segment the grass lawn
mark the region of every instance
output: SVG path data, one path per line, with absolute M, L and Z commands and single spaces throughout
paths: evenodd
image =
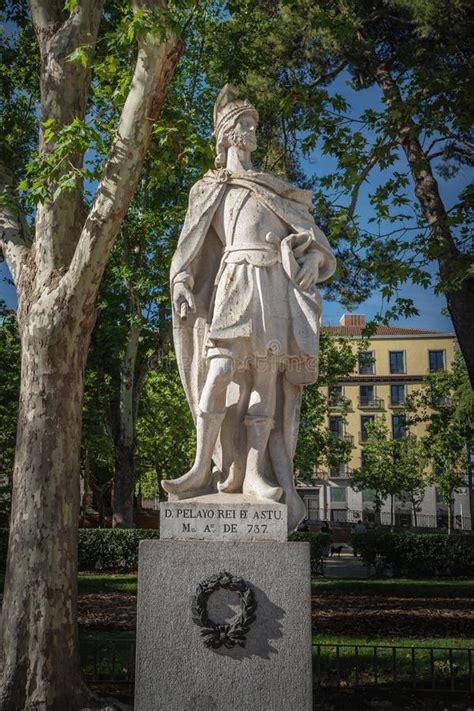
M 453 637 L 445 638 L 397 637 L 388 637 L 383 636 L 374 638 L 342 635 L 328 635 L 322 634 L 313 636 L 312 641 L 313 649 L 318 644 L 325 645 L 329 644 L 336 645 L 347 645 L 352 646 L 356 645 L 369 646 L 373 650 L 374 646 L 394 645 L 404 647 L 428 647 L 462 649 L 470 648 L 474 650 L 474 639 L 458 638 Z
M 342 594 L 361 595 L 372 595 L 402 597 L 465 597 L 470 598 L 474 597 L 474 579 L 418 580 L 400 578 L 362 579 L 336 579 L 312 578 L 313 592 Z
M 388 578 L 374 579 L 329 579 L 313 577 L 312 581 L 313 591 L 317 590 L 322 593 L 334 591 L 339 594 L 346 593 L 354 595 L 361 595 L 374 594 L 382 596 L 421 597 L 474 597 L 474 579 L 432 580 L 392 579 Z M 79 592 L 116 592 L 137 593 L 137 574 L 93 573 L 80 573 L 78 579 Z M 4 575 L 0 575 L 0 592 L 3 591 Z
M 325 593 L 334 592 L 340 594 L 363 595 L 374 594 L 382 596 L 421 597 L 474 597 L 474 580 L 457 579 L 453 580 L 422 580 L 400 579 L 336 579 L 312 578 L 313 591 Z M 116 592 L 137 593 L 137 574 L 106 574 L 80 573 L 79 578 L 79 592 Z
M 92 593 L 112 592 L 137 593 L 137 574 L 115 574 L 111 573 L 105 574 L 80 573 L 78 577 L 78 587 L 79 593 Z M 4 574 L 0 574 L 0 593 L 3 593 L 4 583 L 5 578 Z
M 81 573 L 78 577 L 78 587 L 79 593 L 100 593 L 113 592 L 132 593 L 136 594 L 137 590 L 137 574 L 99 574 Z

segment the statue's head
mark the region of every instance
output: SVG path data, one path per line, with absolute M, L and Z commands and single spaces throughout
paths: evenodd
M 236 87 L 226 84 L 219 94 L 214 107 L 214 134 L 216 141 L 216 155 L 215 164 L 216 168 L 226 167 L 228 147 L 233 146 L 251 152 L 257 148 L 256 133 L 259 118 L 258 113 L 248 100 L 238 99 L 239 91 Z

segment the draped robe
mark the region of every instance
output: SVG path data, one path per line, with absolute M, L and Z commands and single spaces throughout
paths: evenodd
M 311 214 L 311 192 L 294 187 L 272 174 L 253 171 L 234 173 L 223 169 L 209 172 L 191 188 L 187 214 L 171 265 L 171 290 L 176 282 L 184 282 L 192 289 L 197 309 L 184 320 L 173 310 L 173 334 L 180 375 L 194 420 L 198 413 L 198 403 L 207 373 L 207 350 L 210 344 L 209 331 L 212 322 L 225 248 L 212 226 L 214 216 L 229 187 L 236 186 L 250 190 L 256 198 L 288 226 L 288 237 L 282 240 L 279 246 L 281 264 L 290 283 L 288 294 L 290 314 L 292 318 L 294 343 L 302 357 L 303 368 L 281 368 L 277 381 L 275 425 L 270 435 L 270 451 L 278 452 L 279 460 L 285 459 L 287 467 L 291 467 L 298 431 L 302 386 L 314 382 L 317 377 L 321 306 L 319 295 L 315 289 L 303 291 L 294 280 L 298 268 L 297 255 L 309 249 L 316 249 L 322 254 L 318 282 L 329 278 L 335 270 L 336 262 L 326 237 L 317 226 Z M 251 388 L 251 371 L 239 369 L 227 391 L 227 410 L 213 458 L 221 479 L 233 476 L 243 480 L 245 472 L 246 435 L 243 423 Z M 276 469 L 267 453 L 265 470 L 268 482 L 278 483 Z M 309 236 L 303 243 L 291 234 L 307 232 Z

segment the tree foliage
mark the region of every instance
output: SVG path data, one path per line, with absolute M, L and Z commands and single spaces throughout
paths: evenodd
M 349 339 L 335 339 L 322 332 L 320 340 L 320 352 L 319 375 L 317 383 L 304 388 L 301 410 L 299 432 L 294 461 L 297 477 L 302 481 L 311 479 L 314 471 L 326 467 L 334 467 L 350 460 L 352 446 L 350 442 L 334 438 L 327 428 L 327 420 L 330 410 L 330 402 L 327 392 L 342 378 L 354 371 L 357 363 L 357 351 Z
M 433 372 L 426 377 L 422 388 L 409 396 L 407 404 L 407 422 L 412 423 L 423 423 L 427 431 L 423 441 L 431 464 L 430 480 L 436 487 L 438 499 L 449 506 L 449 526 L 452 527 L 454 498 L 456 490 L 469 484 L 468 469 L 469 455 L 474 443 L 474 397 L 465 365 L 462 359 L 459 355 L 450 370 Z
M 316 213 L 340 256 L 339 270 L 327 292 L 348 305 L 360 303 L 377 287 L 384 298 L 385 318 L 417 314 L 416 304 L 403 293 L 407 282 L 443 292 L 473 381 L 474 366 L 473 333 L 465 315 L 473 298 L 472 261 L 469 226 L 473 195 L 472 186 L 461 190 L 452 204 L 445 204 L 436 178 L 449 182 L 472 163 L 472 93 L 467 89 L 472 81 L 472 13 L 468 2 L 446 3 L 436 0 L 409 2 L 394 0 L 387 2 L 285 0 L 275 3 L 247 1 L 229 4 L 230 13 L 213 39 L 216 53 L 208 75 L 225 74 L 259 103 L 265 147 L 274 146 L 266 155 L 265 167 L 290 173 L 299 162 L 309 173 L 310 165 L 321 153 L 330 157 L 333 165 L 326 175 L 306 176 L 315 189 Z M 370 179 L 375 174 L 377 187 L 371 190 Z M 369 216 L 363 198 L 370 203 Z M 217 52 L 217 43 L 227 49 Z
M 385 417 L 381 416 L 366 424 L 367 439 L 364 444 L 362 464 L 360 468 L 353 471 L 351 477 L 351 484 L 356 491 L 371 489 L 374 493 L 374 503 L 376 511 L 380 511 L 381 507 L 388 496 L 394 496 L 403 490 L 403 486 L 399 479 L 399 471 L 394 468 L 394 441 L 390 437 Z

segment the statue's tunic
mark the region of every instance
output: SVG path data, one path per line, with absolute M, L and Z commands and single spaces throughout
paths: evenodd
M 206 348 L 207 358 L 226 355 L 233 358 L 238 368 L 249 367 L 270 356 L 277 359 L 285 368 L 297 368 L 308 354 L 302 354 L 294 336 L 293 328 L 299 329 L 305 325 L 297 323 L 306 317 L 299 309 L 290 311 L 290 297 L 289 290 L 294 288 L 282 265 L 281 243 L 288 233 L 288 226 L 274 213 L 249 189 L 231 185 L 224 196 L 213 220 L 213 225 L 223 244 L 223 254 L 217 278 Z M 319 303 L 315 298 L 314 309 L 319 312 Z M 311 244 L 312 239 L 306 238 L 306 248 Z

